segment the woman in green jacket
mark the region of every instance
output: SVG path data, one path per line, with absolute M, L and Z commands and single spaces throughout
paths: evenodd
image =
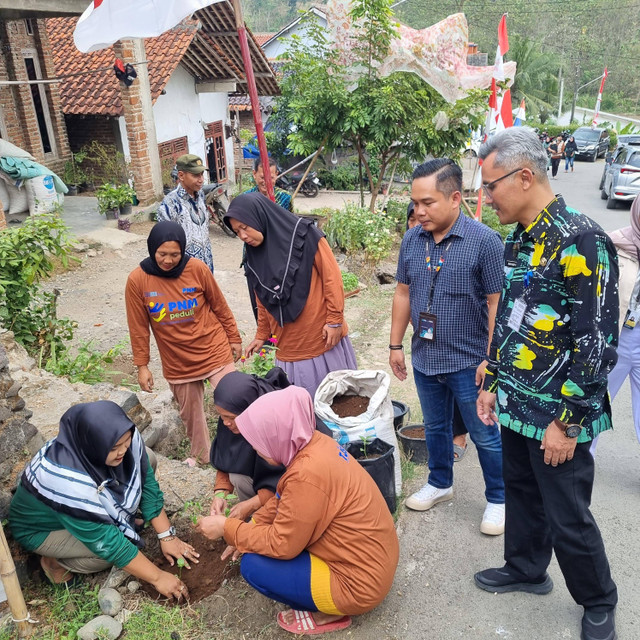
M 88 574 L 103 570 L 114 565 L 153 585 L 159 593 L 169 598 L 188 597 L 186 587 L 177 576 L 161 570 L 141 553 L 142 542 L 136 528 L 135 516 L 139 508 L 145 521 L 149 521 L 158 535 L 162 552 L 172 566 L 175 559 L 183 558 L 186 563 L 199 561 L 195 549 L 178 538 L 163 508 L 163 495 L 159 488 L 142 439 L 134 424 L 117 404 L 108 400 L 74 405 L 62 416 L 58 436 L 43 446 L 26 467 L 10 507 L 9 519 L 13 536 L 24 548 L 41 555 L 41 565 L 48 578 L 55 583 L 69 582 L 74 573 Z

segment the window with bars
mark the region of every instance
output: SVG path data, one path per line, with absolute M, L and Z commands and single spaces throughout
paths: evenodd
M 205 143 L 207 164 L 210 174 L 210 179 L 212 182 L 223 183 L 228 180 L 228 175 L 226 159 L 224 130 L 223 121 L 216 121 L 206 125 L 205 132 Z

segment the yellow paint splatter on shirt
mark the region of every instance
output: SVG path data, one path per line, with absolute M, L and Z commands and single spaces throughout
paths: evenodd
M 524 369 L 531 370 L 533 367 L 532 361 L 536 358 L 536 354 L 524 344 L 519 344 L 517 351 L 517 356 L 513 363 L 514 366 L 520 369 Z

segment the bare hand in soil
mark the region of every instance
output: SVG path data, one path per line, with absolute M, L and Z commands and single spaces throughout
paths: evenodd
M 256 352 L 260 350 L 264 344 L 263 340 L 254 339 L 248 346 L 245 352 L 245 359 L 247 359 L 251 356 Z
M 226 560 L 232 553 L 232 561 L 237 561 L 241 556 L 243 554 L 230 544 L 221 555 L 221 560 Z
M 332 328 L 326 323 L 323 328 L 322 336 L 326 341 L 325 347 L 327 350 L 332 348 L 338 344 L 342 337 L 342 327 Z
M 188 599 L 189 595 L 186 585 L 176 576 L 165 571 L 161 571 L 158 580 L 152 583 L 154 587 L 159 593 L 168 598 L 176 598 L 178 601 L 182 598 Z
M 477 401 L 477 413 L 480 420 L 487 426 L 493 426 L 498 420 L 495 411 L 496 395 L 497 394 L 482 390 L 479 393 Z
M 399 349 L 395 349 L 389 351 L 389 363 L 393 373 L 400 381 L 404 381 L 407 377 L 407 373 L 405 359 L 403 350 Z
M 242 345 L 241 343 L 239 344 L 230 344 L 231 349 L 234 361 L 235 362 L 236 362 L 241 358 L 242 354 Z
M 147 366 L 140 366 L 138 369 L 138 383 L 143 391 L 152 392 L 154 384 L 153 377 L 151 372 Z
M 227 508 L 227 504 L 226 500 L 222 497 L 214 497 L 211 506 L 210 511 L 210 515 L 224 515 L 225 509 Z
M 225 523 L 227 519 L 225 516 L 219 515 L 213 515 L 211 516 L 199 518 L 196 527 L 196 531 L 197 531 L 206 537 L 212 540 L 219 538 L 223 536 Z
M 184 542 L 177 537 L 172 540 L 166 541 L 161 541 L 160 547 L 164 556 L 172 567 L 174 564 L 174 558 L 178 559 L 181 558 L 184 560 L 186 569 L 190 569 L 189 561 L 196 563 L 198 563 L 199 555 L 192 546 Z

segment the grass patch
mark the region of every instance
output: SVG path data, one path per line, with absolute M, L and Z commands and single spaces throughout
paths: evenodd
M 201 637 L 203 631 L 199 614 L 192 608 L 175 606 L 171 608 L 149 602 L 143 602 L 140 607 L 127 621 L 124 625 L 124 633 L 122 637 L 132 640 L 194 640 Z

